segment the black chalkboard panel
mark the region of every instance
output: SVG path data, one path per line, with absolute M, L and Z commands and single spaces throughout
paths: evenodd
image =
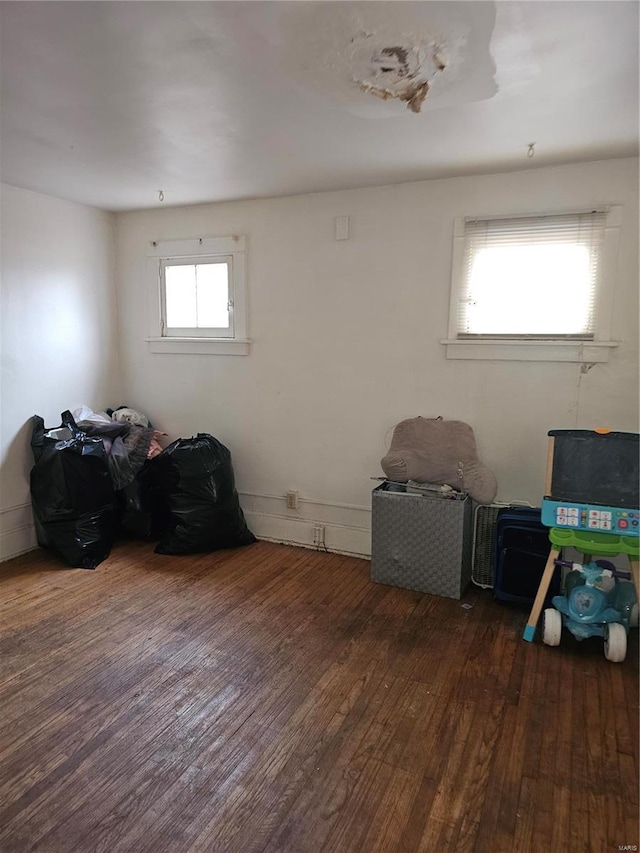
M 636 433 L 613 432 L 602 433 L 586 430 L 552 430 L 547 434 L 554 438 L 550 496 L 553 500 L 606 505 L 614 507 L 640 508 L 640 435 Z

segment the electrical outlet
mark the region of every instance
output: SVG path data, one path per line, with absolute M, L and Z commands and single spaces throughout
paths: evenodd
M 325 526 L 320 524 L 315 524 L 313 527 L 313 542 L 316 547 L 325 547 Z
M 287 509 L 297 510 L 299 506 L 299 498 L 298 491 L 294 490 L 291 490 L 286 493 L 286 503 Z

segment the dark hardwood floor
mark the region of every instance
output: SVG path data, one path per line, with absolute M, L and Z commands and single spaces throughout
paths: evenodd
M 630 653 L 623 665 L 606 662 L 600 639 L 578 644 L 569 634 L 556 649 L 520 640 L 528 612 L 494 602 L 490 592 L 470 587 L 462 602 L 371 584 L 366 561 L 261 542 L 247 548 L 186 558 L 158 556 L 147 543 L 122 543 L 96 571 L 69 570 L 39 551 L 0 566 L 0 852 L 95 853 L 204 851 L 214 853 L 375 853 L 431 853 L 435 851 L 540 853 L 606 851 L 638 843 L 638 632 L 633 630 Z

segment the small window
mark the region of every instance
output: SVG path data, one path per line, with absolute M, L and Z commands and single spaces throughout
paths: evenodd
M 248 355 L 246 280 L 245 272 L 246 256 L 245 237 L 238 236 L 219 238 L 198 238 L 187 240 L 153 241 L 147 249 L 149 276 L 151 316 L 149 346 L 152 352 L 164 353 Z
M 232 257 L 197 259 L 169 259 L 161 261 L 162 326 L 163 336 L 174 337 L 187 337 L 234 338 L 232 278 Z
M 483 357 L 472 353 L 472 343 L 494 344 L 493 350 L 483 346 L 484 357 L 490 352 L 499 353 L 497 345 L 504 342 L 504 357 L 515 358 L 518 344 L 529 344 L 527 358 L 533 358 L 537 342 L 540 358 L 555 358 L 559 352 L 565 353 L 560 360 L 574 360 L 566 346 L 592 344 L 601 346 L 608 335 L 609 309 L 604 284 L 612 250 L 608 213 L 600 211 L 573 214 L 529 216 L 514 218 L 471 218 L 456 221 L 449 339 L 443 343 L 460 345 L 450 357 Z M 549 356 L 542 355 L 544 342 L 556 345 Z

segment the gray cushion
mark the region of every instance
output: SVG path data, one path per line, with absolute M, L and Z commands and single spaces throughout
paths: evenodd
M 395 427 L 389 451 L 380 462 L 387 479 L 405 482 L 409 480 L 446 484 L 458 490 L 467 492 L 477 503 L 488 504 L 494 500 L 497 493 L 497 481 L 491 470 L 481 463 L 478 457 L 474 433 L 469 425 L 460 421 L 445 421 L 442 417 L 434 418 L 418 417 L 402 421 Z

